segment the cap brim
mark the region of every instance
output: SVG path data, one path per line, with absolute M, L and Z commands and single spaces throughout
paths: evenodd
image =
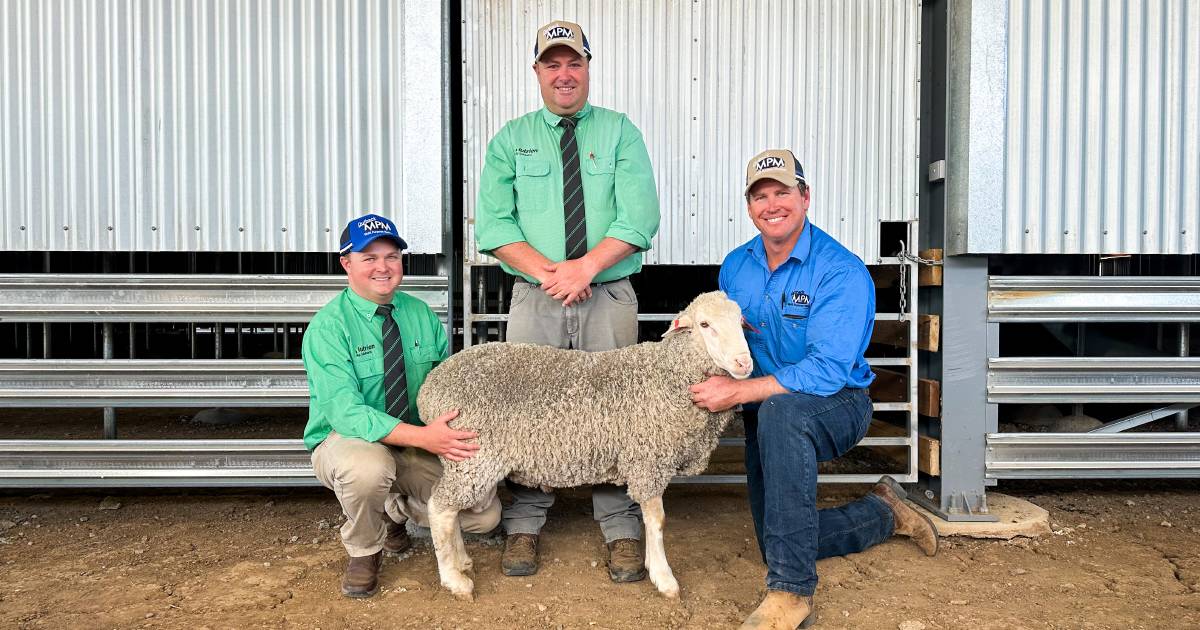
M 380 238 L 386 238 L 391 240 L 396 243 L 396 244 L 401 251 L 406 251 L 408 247 L 407 243 L 400 237 L 387 234 L 378 234 L 368 237 L 362 244 L 358 250 L 350 249 L 346 250 L 341 254 L 343 255 L 357 251 L 360 252 L 374 241 Z
M 576 48 L 570 44 L 565 42 L 560 42 L 558 43 L 554 43 L 547 47 L 540 50 L 538 54 L 535 58 L 535 62 L 539 61 L 550 51 L 559 47 L 565 47 L 573 51 L 577 54 L 589 60 L 591 59 L 591 54 L 585 50 L 581 50 Z
M 752 188 L 758 183 L 765 180 L 771 180 L 776 181 L 786 186 L 791 187 L 797 186 L 800 180 L 793 175 L 790 179 L 790 181 L 771 175 L 760 175 L 751 180 L 746 186 L 744 192 L 744 196 L 749 194 Z

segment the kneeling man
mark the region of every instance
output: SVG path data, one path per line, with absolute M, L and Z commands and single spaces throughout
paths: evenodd
M 425 302 L 397 290 L 403 278 L 401 253 L 407 246 L 390 220 L 372 213 L 350 221 L 341 235 L 340 261 L 347 274 L 349 286 L 314 315 L 304 335 L 302 354 L 310 391 L 310 417 L 303 436 L 319 481 L 335 493 L 346 518 L 340 534 L 350 558 L 340 589 L 348 597 L 367 597 L 376 594 L 383 553 L 402 553 L 411 545 L 404 525 L 409 518 L 427 527 L 425 508 L 433 485 L 443 472 L 439 456 L 455 462 L 471 457 L 478 448 L 474 432 L 454 430 L 447 425 L 459 412 L 445 413 L 426 426 L 419 418 L 415 404 L 418 389 L 435 365 L 450 355 L 446 334 L 442 323 Z M 478 533 L 492 531 L 499 522 L 502 506 L 494 494 L 460 516 L 464 531 Z
M 691 388 L 695 405 L 714 411 L 745 404 L 746 462 L 750 507 L 760 549 L 767 567 L 767 595 L 742 628 L 794 628 L 811 618 L 817 559 L 862 551 L 896 534 L 911 537 L 928 556 L 937 551 L 937 533 L 929 520 L 903 502 L 904 490 L 887 476 L 864 497 L 841 507 L 816 509 L 817 463 L 839 457 L 863 439 L 871 420 L 872 404 L 865 389 L 875 378 L 864 356 L 874 326 L 874 286 L 863 261 L 807 220 L 811 192 L 800 165 L 789 150 L 768 150 L 752 158 L 747 168 L 745 192 L 750 219 L 761 234 L 728 254 L 720 270 L 719 287 L 740 305 L 747 322 L 757 330 L 746 335 L 755 366 L 751 379 L 738 381 L 717 375 Z

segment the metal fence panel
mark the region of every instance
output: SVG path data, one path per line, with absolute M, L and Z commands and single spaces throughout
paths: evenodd
M 443 14 L 442 2 L 303 0 L 283 2 L 252 1 L 86 0 L 66 2 L 9 0 L 0 4 L 0 244 L 0 251 L 331 251 L 346 219 L 371 210 L 393 217 L 415 253 L 443 251 Z
M 1016 0 L 979 0 L 957 10 L 971 14 L 951 37 L 965 44 L 951 54 L 951 91 L 970 92 L 970 107 L 951 114 L 970 118 L 969 133 L 949 136 L 951 144 L 964 143 L 969 162 L 948 165 L 952 174 L 969 183 L 969 198 L 950 196 L 948 224 L 958 226 L 947 236 L 952 253 L 1106 253 L 1181 254 L 1200 252 L 1200 41 L 1200 8 L 1191 0 L 1068 1 Z
M 479 177 L 488 140 L 510 119 L 542 106 L 531 64 L 535 28 L 556 18 L 581 23 L 592 47 L 591 103 L 626 113 L 643 132 L 654 168 L 662 210 L 661 228 L 645 260 L 650 264 L 718 264 L 732 248 L 756 234 L 746 216 L 742 192 L 746 160 L 765 147 L 788 147 L 797 153 L 813 186 L 812 220 L 869 263 L 878 258 L 879 222 L 917 219 L 919 2 L 915 0 L 838 1 L 834 0 L 716 2 L 642 0 L 629 2 L 514 0 L 463 4 L 464 194 L 468 262 L 485 262 L 474 248 L 474 225 Z

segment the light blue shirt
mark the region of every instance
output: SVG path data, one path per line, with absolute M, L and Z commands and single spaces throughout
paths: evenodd
M 747 331 L 746 336 L 754 364 L 753 377 L 772 375 L 789 391 L 829 396 L 846 387 L 865 389 L 875 378 L 864 356 L 871 338 L 875 311 L 874 284 L 863 262 L 833 238 L 806 220 L 802 233 L 788 259 L 773 272 L 769 270 L 761 234 L 734 250 L 724 259 L 719 276 L 720 289 L 739 304 L 745 317 L 759 332 Z

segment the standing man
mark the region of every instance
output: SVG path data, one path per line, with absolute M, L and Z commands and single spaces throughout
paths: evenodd
M 739 381 L 716 375 L 691 388 L 695 404 L 714 412 L 745 404 L 746 458 L 750 507 L 760 549 L 767 567 L 767 595 L 742 628 L 795 628 L 810 617 L 817 580 L 816 560 L 862 551 L 896 534 L 911 537 L 927 555 L 935 555 L 939 544 L 933 523 L 903 502 L 904 490 L 887 476 L 863 498 L 837 508 L 816 509 L 817 463 L 841 456 L 863 438 L 871 421 L 872 407 L 866 388 L 875 379 L 864 356 L 871 337 L 875 310 L 873 282 L 861 260 L 806 219 L 812 196 L 800 164 L 789 150 L 767 150 L 752 158 L 747 167 L 745 192 L 749 216 L 760 234 L 727 255 L 719 275 L 720 288 L 740 305 L 747 322 L 759 330 L 747 335 L 755 370 L 750 379 Z
M 340 589 L 347 597 L 368 597 L 376 594 L 383 553 L 397 554 L 411 547 L 404 523 L 411 517 L 420 525 L 427 525 L 426 507 L 433 484 L 443 474 L 438 456 L 457 462 L 468 458 L 479 448 L 473 432 L 451 429 L 447 423 L 459 414 L 456 410 L 442 415 L 426 426 L 419 418 L 415 404 L 418 389 L 435 365 L 449 356 L 445 328 L 427 304 L 397 289 L 403 278 L 401 253 L 407 246 L 390 220 L 370 213 L 351 221 L 341 234 L 340 261 L 348 276 L 348 287 L 314 315 L 304 335 L 302 354 L 310 391 L 310 417 L 303 435 L 318 479 L 337 496 L 346 518 L 340 534 L 350 558 Z M 499 523 L 501 508 L 495 494 L 461 516 L 465 532 L 489 532 Z
M 649 157 L 640 132 L 624 114 L 588 104 L 591 50 L 580 25 L 556 20 L 538 29 L 533 50 L 533 68 L 545 107 L 508 122 L 489 143 L 481 176 L 476 228 L 478 249 L 499 259 L 505 271 L 516 276 L 511 300 L 507 340 L 594 351 L 608 350 L 633 344 L 637 339 L 637 300 L 627 277 L 641 269 L 642 252 L 648 249 L 659 223 L 659 207 Z M 614 582 L 638 581 L 646 577 L 640 541 L 642 530 L 640 509 L 620 486 L 593 487 L 594 517 L 599 523 L 609 549 L 608 572 Z M 503 521 L 507 535 L 502 561 L 503 573 L 515 577 L 537 572 L 537 541 L 554 495 L 509 483 L 514 502 L 504 508 Z

